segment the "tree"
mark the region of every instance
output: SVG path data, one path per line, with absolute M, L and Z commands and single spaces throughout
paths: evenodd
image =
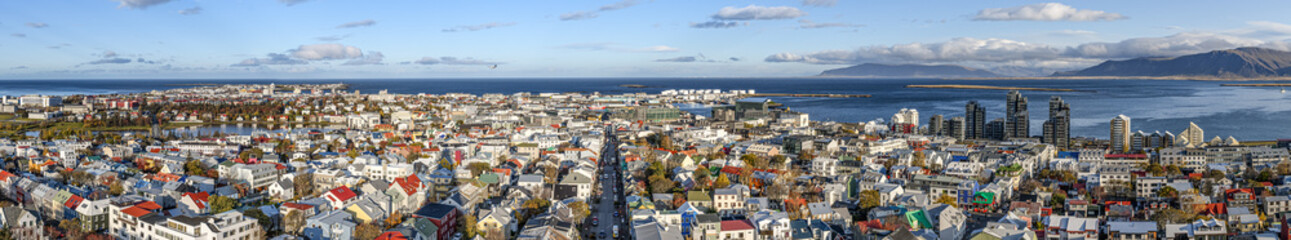
M 922 151 L 915 151 L 912 155 L 912 161 L 911 165 L 914 166 L 922 167 L 926 167 L 926 156 L 924 152 Z
M 1206 172 L 1204 176 L 1205 178 L 1220 179 L 1225 177 L 1225 173 L 1219 170 L 1211 170 Z
M 1170 186 L 1165 186 L 1161 188 L 1158 191 L 1157 195 L 1160 197 L 1172 198 L 1177 197 L 1179 192 L 1174 188 Z
M 203 166 L 201 161 L 197 160 L 190 160 L 184 164 L 185 174 L 192 175 L 202 175 L 206 173 L 206 168 Z
M 715 189 L 728 187 L 731 183 L 727 176 L 726 175 L 728 174 L 720 174 L 719 172 L 717 180 L 714 182 L 713 186 Z
M 1182 175 L 1182 172 L 1179 166 L 1171 164 L 1166 166 L 1166 170 L 1167 174 L 1173 176 Z
M 489 163 L 475 162 L 477 163 L 472 163 L 467 166 L 467 168 L 474 174 L 472 175 L 478 176 L 487 171 L 492 169 L 492 167 Z
M 380 227 L 373 223 L 362 223 L 357 226 L 354 231 L 353 235 L 354 239 L 365 240 L 370 240 L 374 239 L 380 235 L 384 230 Z M 470 215 L 463 215 L 466 216 L 472 216 Z
M 312 173 L 304 173 L 296 175 L 293 179 L 294 191 L 296 197 L 312 196 L 315 186 L 314 186 Z
M 709 189 L 709 187 L 712 183 L 712 178 L 711 173 L 708 169 L 703 167 L 698 167 L 693 173 L 696 185 L 696 187 L 702 190 Z
M 58 227 L 64 231 L 67 235 L 67 239 L 83 239 L 87 233 L 82 226 L 80 221 L 78 220 L 65 219 L 65 220 L 60 221 Z
M 464 214 L 459 217 L 459 223 L 458 228 L 459 232 L 463 234 L 463 239 L 470 239 L 475 237 L 478 233 L 477 224 L 477 220 L 475 216 L 470 214 Z
M 579 201 L 571 203 L 568 206 L 572 211 L 574 215 L 574 222 L 578 223 L 582 223 L 585 219 L 587 217 L 591 214 L 589 206 L 585 202 Z
M 118 196 L 124 193 L 124 189 L 120 182 L 118 181 L 114 181 L 109 187 L 109 193 L 113 196 Z
M 657 175 L 653 175 L 649 177 L 648 176 L 647 180 L 651 188 L 650 188 L 652 193 L 665 193 L 672 189 L 675 185 L 674 181 L 671 180 L 663 176 Z
M 1168 208 L 1157 212 L 1156 214 L 1152 215 L 1150 219 L 1157 222 L 1159 226 L 1163 226 L 1168 223 L 1183 223 L 1190 222 L 1195 216 L 1195 214 L 1190 213 L 1174 208 Z
M 874 190 L 865 190 L 860 193 L 860 199 L 859 204 L 862 209 L 870 209 L 878 206 L 881 204 L 880 199 L 880 195 L 878 191 Z
M 503 232 L 502 228 L 494 227 L 490 227 L 490 228 L 484 230 L 484 239 L 487 240 L 504 240 L 508 239 L 508 236 Z
M 282 220 L 283 230 L 285 233 L 293 235 L 298 235 L 301 229 L 304 225 L 306 219 L 301 211 L 289 211 Z
M 217 195 L 213 195 L 209 197 L 209 203 L 210 213 L 220 213 L 231 210 L 235 208 L 237 203 L 234 199 L 228 197 Z
M 1150 163 L 1152 164 L 1148 164 L 1147 168 L 1146 168 L 1148 172 L 1155 176 L 1159 176 L 1164 174 L 1167 171 L 1162 166 L 1156 163 Z
M 272 219 L 268 216 L 264 214 L 261 210 L 252 208 L 243 212 L 243 215 L 248 217 L 255 218 L 261 229 L 274 229 Z
M 957 207 L 957 199 L 946 194 L 941 194 L 935 201 L 935 203 L 938 203 Z

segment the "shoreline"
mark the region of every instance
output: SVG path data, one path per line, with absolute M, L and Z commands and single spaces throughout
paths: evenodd
M 917 88 L 940 89 L 965 89 L 988 90 L 1007 90 L 1030 91 L 1066 92 L 1083 92 L 1094 93 L 1097 91 L 1089 90 L 1066 89 L 1048 88 L 1016 87 L 1000 86 L 974 85 L 945 84 L 940 85 L 906 85 L 905 88 Z
M 1259 84 L 1219 84 L 1222 86 L 1243 87 L 1291 87 L 1291 83 L 1263 83 Z

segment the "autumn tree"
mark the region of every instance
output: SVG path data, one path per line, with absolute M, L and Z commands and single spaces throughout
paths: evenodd
M 459 222 L 458 226 L 458 231 L 463 234 L 463 239 L 470 239 L 475 237 L 479 233 L 477 227 L 477 220 L 475 216 L 470 214 L 463 214 L 458 218 Z
M 912 155 L 912 161 L 911 165 L 914 166 L 922 167 L 926 167 L 926 156 L 924 152 L 922 151 L 915 151 Z
M 860 193 L 860 200 L 858 205 L 863 209 L 870 209 L 878 206 L 881 204 L 880 199 L 880 195 L 878 191 L 874 190 L 865 190 Z
M 711 173 L 708 169 L 703 167 L 699 167 L 693 172 L 695 184 L 697 189 L 704 190 L 709 189 L 709 187 L 712 183 L 712 178 Z
M 957 200 L 955 197 L 950 196 L 946 194 L 941 194 L 935 201 L 935 203 L 943 204 L 958 207 Z
M 313 195 L 315 186 L 314 186 L 312 173 L 302 173 L 293 177 L 293 181 L 295 196 L 300 197 L 309 196 Z
M 1176 189 L 1170 186 L 1165 186 L 1159 189 L 1157 194 L 1159 197 L 1172 198 L 1177 197 L 1179 193 Z
M 210 213 L 220 213 L 231 210 L 235 208 L 237 203 L 234 199 L 224 196 L 217 195 L 213 195 L 209 197 L 209 203 Z
M 487 171 L 492 169 L 492 167 L 489 163 L 475 162 L 477 163 L 472 163 L 467 166 L 468 169 L 472 172 L 474 176 L 478 176 Z
M 588 204 L 582 201 L 577 201 L 569 204 L 568 206 L 572 211 L 574 215 L 574 222 L 578 223 L 582 223 L 586 217 L 590 216 L 591 213 Z
M 713 185 L 714 189 L 726 188 L 727 187 L 731 185 L 731 181 L 728 179 L 727 174 L 718 174 L 718 178 L 715 181 Z
M 354 228 L 354 232 L 352 237 L 355 239 L 364 240 L 371 240 L 377 238 L 384 230 L 380 227 L 373 223 L 363 223 Z M 469 215 L 463 215 L 466 216 L 471 216 Z
M 665 193 L 671 190 L 675 185 L 674 181 L 660 175 L 651 175 L 647 180 L 651 188 L 650 188 L 652 193 Z
M 288 234 L 295 235 L 300 234 L 301 229 L 305 224 L 305 220 L 304 214 L 300 211 L 290 211 L 282 218 L 283 231 Z

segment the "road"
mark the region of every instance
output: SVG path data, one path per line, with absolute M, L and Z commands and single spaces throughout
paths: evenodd
M 591 239 L 613 239 L 613 226 L 618 225 L 619 229 L 618 239 L 631 239 L 628 236 L 630 224 L 627 216 L 626 207 L 619 207 L 616 203 L 625 203 L 625 196 L 622 191 L 623 176 L 621 170 L 617 148 L 618 143 L 614 137 L 612 128 L 607 128 L 606 133 L 607 140 L 599 163 L 600 171 L 597 181 L 600 186 L 600 193 L 592 197 L 594 199 L 591 205 L 592 214 L 587 220 L 590 231 Z M 596 219 L 598 224 L 591 225 L 592 219 Z M 600 233 L 605 233 L 605 238 L 601 238 Z M 615 212 L 619 212 L 619 217 L 615 217 Z

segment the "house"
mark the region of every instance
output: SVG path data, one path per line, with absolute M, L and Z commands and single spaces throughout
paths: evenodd
M 295 196 L 295 185 L 292 178 L 284 178 L 280 180 L 275 182 L 268 186 L 267 190 L 269 195 L 270 196 L 276 199 L 283 200 L 293 199 Z
M 743 215 L 745 212 L 745 196 L 736 190 L 731 188 L 724 188 L 722 189 L 717 189 L 713 191 L 713 199 L 714 209 L 718 211 L 718 213 L 724 216 L 739 215 Z
M 209 198 L 210 194 L 206 192 L 199 192 L 195 193 L 183 193 L 179 200 L 179 204 L 184 211 L 189 213 L 204 214 L 208 213 L 209 209 Z
M 752 220 L 754 225 L 758 232 L 767 233 L 770 237 L 770 239 L 785 239 L 789 237 L 792 230 L 790 227 L 790 220 L 787 213 L 783 212 L 759 211 L 754 213 L 750 219 Z
M 754 226 L 747 220 L 726 220 L 720 222 L 720 228 L 719 239 L 726 240 L 752 240 L 757 238 Z
M 457 226 L 457 219 L 460 214 L 456 207 L 450 205 L 435 203 L 430 203 L 423 206 L 415 212 L 412 217 L 428 219 L 440 230 L 436 235 L 436 239 L 449 239 L 456 232 Z
M 1225 223 L 1221 220 L 1211 219 L 1213 220 L 1198 220 L 1191 223 L 1177 224 L 1166 224 L 1164 228 L 1165 234 L 1162 238 L 1167 239 L 1209 240 L 1212 239 L 1227 239 L 1228 231 Z
M 488 233 L 488 229 L 501 229 L 503 234 L 505 235 L 504 239 L 508 239 L 511 237 L 511 233 L 518 231 L 516 222 L 511 212 L 503 207 L 494 207 L 493 209 L 483 210 L 478 213 L 477 220 L 477 229 Z
M 1109 240 L 1147 240 L 1158 239 L 1158 226 L 1156 222 L 1148 221 L 1112 221 L 1107 223 L 1107 234 Z
M 1046 239 L 1053 240 L 1084 239 L 1097 239 L 1099 235 L 1099 220 L 1096 218 L 1087 218 L 1057 215 L 1053 215 L 1045 218 L 1045 232 Z
M 345 211 L 334 210 L 327 211 L 306 219 L 306 224 L 302 227 L 301 234 L 309 239 L 339 240 L 352 239 L 355 228 L 358 225 L 352 221 L 352 215 Z
M 712 209 L 714 206 L 714 202 L 711 197 L 707 191 L 688 191 L 687 194 L 687 203 L 695 207 L 706 209 Z
M 923 210 L 926 217 L 935 228 L 934 229 L 938 234 L 938 240 L 960 240 L 967 233 L 966 224 L 967 217 L 961 209 L 950 205 L 938 204 Z
M 352 191 L 349 187 L 345 186 L 339 186 L 320 195 L 320 197 L 328 201 L 333 210 L 337 210 L 341 209 L 350 204 L 358 200 L 356 193 Z

